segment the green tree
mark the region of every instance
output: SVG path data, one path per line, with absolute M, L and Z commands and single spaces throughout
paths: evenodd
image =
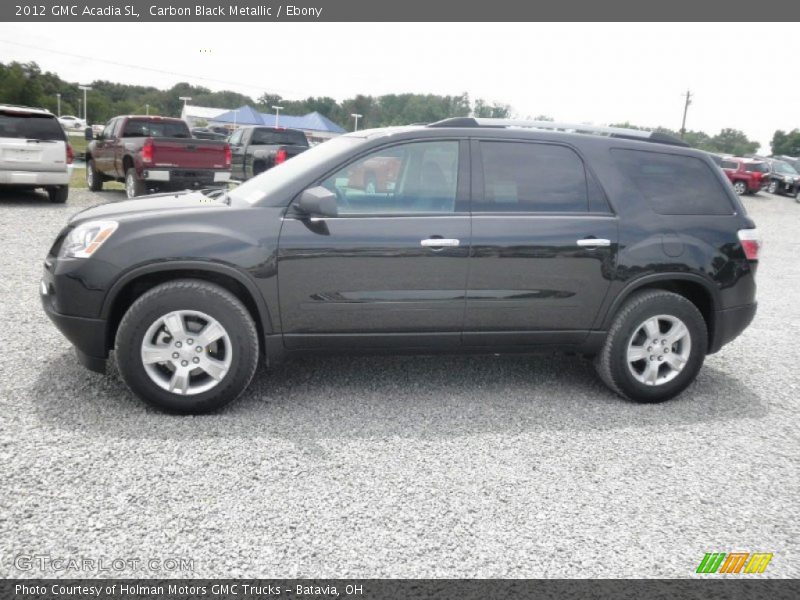
M 771 143 L 772 154 L 777 155 L 800 156 L 800 129 L 794 129 L 787 133 L 781 130 L 776 130 Z
M 754 153 L 758 150 L 759 146 L 758 142 L 750 141 L 742 131 L 730 128 L 726 128 L 721 130 L 719 134 L 711 138 L 710 143 L 717 151 L 730 154 L 741 156 Z

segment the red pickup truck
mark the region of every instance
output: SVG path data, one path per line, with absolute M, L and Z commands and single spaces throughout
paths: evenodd
M 201 188 L 225 185 L 230 178 L 231 160 L 230 146 L 224 141 L 193 139 L 186 123 L 180 119 L 155 116 L 119 116 L 111 119 L 89 145 L 86 155 L 86 173 L 87 187 L 93 191 L 101 190 L 104 181 L 121 181 L 125 183 L 126 193 L 129 198 L 144 195 L 152 191 L 166 191 L 190 188 Z M 92 139 L 91 129 L 86 130 L 86 139 Z

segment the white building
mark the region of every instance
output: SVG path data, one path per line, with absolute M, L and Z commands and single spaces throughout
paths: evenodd
M 229 109 L 222 108 L 204 107 L 187 104 L 183 107 L 180 118 L 187 122 L 190 128 L 204 125 L 210 122 L 216 117 L 228 112 Z

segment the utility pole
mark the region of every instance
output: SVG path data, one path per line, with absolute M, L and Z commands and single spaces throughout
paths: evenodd
M 354 118 L 355 122 L 354 127 L 354 131 L 358 131 L 358 119 L 364 116 L 361 114 L 356 113 L 352 113 L 350 116 Z
M 61 117 L 61 95 L 60 93 L 56 93 L 57 101 L 57 113 L 58 117 Z
M 272 106 L 272 107 L 276 112 L 275 125 L 276 129 L 279 125 L 279 119 L 280 111 L 285 107 L 279 106 Z
M 78 85 L 79 89 L 83 90 L 83 117 L 88 127 L 87 108 L 88 110 L 87 97 L 87 91 L 93 90 L 90 86 L 86 85 Z
M 685 102 L 683 115 L 682 124 L 680 131 L 680 136 L 682 140 L 686 132 L 686 121 L 688 108 L 691 103 L 692 94 L 688 89 L 685 95 Z

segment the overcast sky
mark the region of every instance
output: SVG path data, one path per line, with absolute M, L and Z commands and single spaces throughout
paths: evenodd
M 462 94 L 510 104 L 518 117 L 549 115 L 560 121 L 605 124 L 626 120 L 639 125 L 680 128 L 685 90 L 690 89 L 694 95 L 686 127 L 715 133 L 725 126 L 741 129 L 767 151 L 774 130 L 800 128 L 800 78 L 795 67 L 793 40 L 798 38 L 795 24 L 428 24 L 244 23 L 202 24 L 152 23 L 10 24 L 0 24 L 0 60 L 36 61 L 43 69 L 53 71 L 66 80 L 86 82 L 98 79 L 168 88 L 179 81 L 245 93 L 255 98 L 267 90 L 291 99 L 325 95 L 341 100 L 359 93 L 376 95 L 402 92 Z

